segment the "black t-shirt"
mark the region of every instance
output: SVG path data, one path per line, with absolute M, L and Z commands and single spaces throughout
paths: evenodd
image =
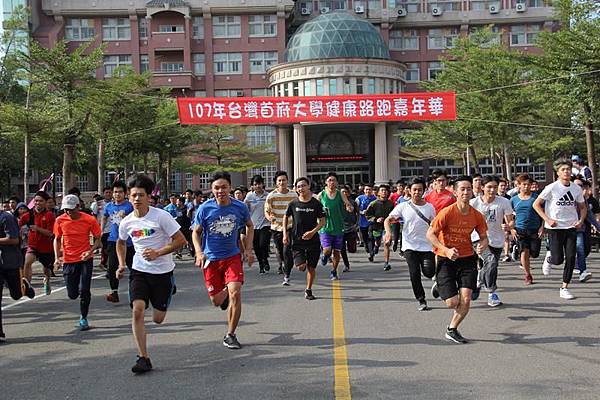
M 303 202 L 299 199 L 295 199 L 290 202 L 286 211 L 286 215 L 293 218 L 292 235 L 292 241 L 294 245 L 307 246 L 318 246 L 320 243 L 318 232 L 308 241 L 302 239 L 303 234 L 313 229 L 317 226 L 319 218 L 326 217 L 321 202 L 312 197 L 308 202 Z
M 22 260 L 19 243 L 15 245 L 0 245 L 0 270 L 15 270 L 20 268 L 22 264 Z M 18 222 L 15 217 L 10 213 L 4 211 L 0 211 L 0 238 L 20 238 Z

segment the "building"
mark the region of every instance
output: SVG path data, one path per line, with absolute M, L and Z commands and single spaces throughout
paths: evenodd
M 105 66 L 97 71 L 97 78 L 109 77 L 117 66 L 129 65 L 139 72 L 152 71 L 152 84 L 157 87 L 171 87 L 176 96 L 219 97 L 244 96 L 290 96 L 368 93 L 391 93 L 418 91 L 418 81 L 430 79 L 443 67 L 438 59 L 454 42 L 456 38 L 482 26 L 493 24 L 498 40 L 508 46 L 526 51 L 538 51 L 532 46 L 538 33 L 554 26 L 554 10 L 546 0 L 178 0 L 42 0 L 33 2 L 35 18 L 34 38 L 47 47 L 62 39 L 67 40 L 72 48 L 87 40 L 106 45 Z M 250 129 L 248 139 L 250 143 L 267 144 L 279 155 L 277 163 L 247 173 L 241 180 L 260 172 L 269 183 L 276 169 L 285 168 L 296 176 L 306 174 L 319 181 L 328 170 L 336 170 L 347 184 L 368 181 L 384 182 L 402 177 L 407 178 L 440 162 L 403 161 L 399 157 L 400 144 L 395 134 L 403 125 L 377 122 L 373 124 L 350 124 L 275 126 L 257 126 Z M 207 183 L 206 176 L 189 176 L 175 172 L 172 189 L 181 190 L 190 185 L 198 187 Z M 529 171 L 541 167 L 529 165 L 521 169 Z M 442 160 L 444 165 L 452 168 L 451 160 Z

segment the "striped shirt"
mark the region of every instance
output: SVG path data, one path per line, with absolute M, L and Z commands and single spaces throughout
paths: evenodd
M 273 213 L 275 218 L 271 222 L 271 229 L 277 231 L 283 232 L 283 217 L 287 211 L 288 205 L 291 201 L 298 198 L 297 194 L 291 190 L 284 194 L 274 190 L 267 197 L 265 204 L 265 214 L 269 215 Z M 292 225 L 292 218 L 288 218 L 288 229 L 291 229 Z

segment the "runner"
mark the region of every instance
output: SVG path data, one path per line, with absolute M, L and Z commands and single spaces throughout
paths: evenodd
M 252 187 L 252 191 L 247 194 L 244 201 L 249 209 L 254 229 L 253 247 L 259 266 L 259 273 L 263 274 L 271 269 L 268 261 L 270 248 L 271 234 L 270 222 L 265 215 L 265 204 L 268 194 L 264 188 L 264 180 L 261 175 L 256 175 L 251 178 Z
M 328 172 L 326 180 L 326 188 L 318 194 L 317 198 L 323 205 L 326 215 L 326 224 L 321 229 L 319 233 L 323 254 L 321 258 L 321 265 L 326 266 L 333 251 L 332 264 L 332 269 L 330 275 L 331 280 L 338 280 L 337 268 L 340 260 L 340 254 L 343 244 L 343 211 L 344 205 L 348 212 L 352 212 L 353 208 L 348 199 L 337 187 L 338 183 L 336 172 Z
M 350 271 L 350 263 L 348 257 L 348 253 L 356 253 L 357 249 L 357 236 L 359 215 L 357 206 L 355 202 L 350 202 L 353 208 L 353 212 L 348 212 L 345 208 L 343 209 L 344 219 L 344 242 L 342 248 L 341 254 L 344 265 L 343 273 Z M 350 187 L 346 185 L 341 190 L 346 197 L 350 198 Z
M 442 209 L 456 202 L 456 198 L 453 193 L 445 189 L 446 184 L 448 180 L 447 176 L 445 172 L 441 170 L 435 170 L 432 175 L 433 181 L 433 190 L 428 194 L 424 196 L 424 199 L 434 207 L 436 215 L 440 213 Z
M 228 311 L 228 330 L 223 340 L 223 345 L 231 349 L 240 349 L 241 347 L 235 333 L 242 312 L 241 291 L 244 280 L 242 257 L 240 253 L 238 232 L 241 227 L 245 225 L 247 229 L 246 246 L 246 255 L 249 268 L 253 262 L 252 246 L 254 229 L 247 205 L 230 197 L 231 187 L 231 178 L 228 172 L 217 172 L 213 175 L 211 186 L 214 198 L 207 201 L 200 207 L 196 215 L 193 238 L 196 254 L 196 266 L 202 269 L 209 297 L 214 305 Z
M 14 216 L 15 214 L 17 205 L 21 202 L 19 198 L 16 196 L 12 196 L 8 198 L 9 204 L 9 212 L 13 213 Z
M 582 157 L 578 155 L 573 155 L 571 159 L 573 164 L 572 171 L 573 176 L 581 175 L 584 180 L 590 182 L 592 177 L 591 170 L 588 166 L 586 166 L 584 161 Z
M 476 173 L 472 175 L 473 183 L 473 196 L 474 198 L 482 196 L 483 194 L 482 178 L 483 178 L 481 174 L 477 173 Z
M 567 300 L 574 298 L 568 287 L 572 277 L 576 259 L 576 230 L 582 226 L 587 216 L 587 208 L 582 189 L 570 181 L 572 164 L 569 160 L 561 159 L 554 162 L 554 168 L 558 178 L 554 183 L 547 185 L 534 202 L 533 206 L 535 210 L 545 222 L 544 227 L 548 235 L 550 248 L 550 264 L 559 265 L 564 261 L 563 280 L 560 290 L 560 297 Z M 549 275 L 551 270 L 549 263 L 543 263 L 543 275 Z M 579 216 L 577 210 L 579 208 Z
M 472 294 L 472 300 L 476 300 L 479 296 L 480 289 L 482 288 L 488 292 L 488 306 L 495 307 L 503 305 L 496 291 L 497 285 L 498 265 L 503 249 L 506 232 L 512 230 L 514 226 L 513 210 L 510 202 L 508 199 L 496 195 L 498 190 L 498 177 L 488 175 L 482 178 L 481 182 L 483 193 L 481 196 L 473 198 L 470 202 L 470 205 L 481 213 L 485 218 L 487 225 L 487 229 L 488 245 L 479 256 L 480 260 L 480 266 L 477 281 L 477 285 Z M 473 244 L 476 248 L 479 243 L 479 237 L 475 231 L 472 235 Z
M 117 251 L 117 242 L 119 238 L 119 228 L 120 224 L 126 216 L 133 212 L 133 205 L 126 199 L 127 191 L 127 185 L 122 181 L 115 181 L 112 186 L 112 193 L 113 201 L 105 205 L 102 219 L 101 226 L 109 225 L 109 235 L 107 239 L 107 265 L 108 269 L 106 274 L 111 292 L 105 295 L 107 302 L 117 303 L 120 301 L 118 292 L 119 286 L 119 280 L 116 275 L 118 267 L 121 265 L 118 258 Z M 128 268 L 131 269 L 135 252 L 131 238 L 127 242 L 126 258 L 125 263 Z
M 427 232 L 426 238 L 432 243 L 438 257 L 437 274 L 437 281 L 439 294 L 449 308 L 453 310 L 453 315 L 445 333 L 447 339 L 456 343 L 467 343 L 467 340 L 457 331 L 459 326 L 469 312 L 472 292 L 476 287 L 477 282 L 477 257 L 474 253 L 471 241 L 471 234 L 475 229 L 479 236 L 479 243 L 475 248 L 480 255 L 487 246 L 487 227 L 486 222 L 482 214 L 470 206 L 469 202 L 473 196 L 471 178 L 467 176 L 457 177 L 454 183 L 454 189 L 457 196 L 456 204 L 445 208 L 436 216 Z
M 371 224 L 369 227 L 369 240 L 371 243 L 369 258 L 370 263 L 374 261 L 374 256 L 378 253 L 384 231 L 384 222 L 394 208 L 394 204 L 388 200 L 389 190 L 388 185 L 382 185 L 378 188 L 377 195 L 377 200 L 372 202 L 367 208 L 365 212 L 365 216 Z M 390 242 L 384 242 L 384 271 L 392 270 L 389 264 L 390 254 Z
M 271 228 L 273 240 L 275 244 L 280 262 L 278 273 L 284 275 L 283 284 L 285 286 L 289 285 L 290 275 L 293 265 L 293 257 L 291 247 L 283 245 L 283 230 L 284 232 L 283 218 L 290 202 L 298 197 L 296 192 L 288 190 L 288 176 L 286 171 L 276 171 L 274 181 L 276 188 L 267 197 L 265 203 L 265 216 L 271 223 Z M 291 229 L 291 219 L 285 229 Z
M 286 227 L 291 217 L 293 223 L 290 236 L 287 230 L 283 231 L 283 241 L 286 246 L 292 245 L 295 266 L 301 271 L 307 270 L 307 283 L 305 293 L 305 297 L 308 301 L 316 299 L 312 292 L 312 288 L 316 275 L 316 268 L 319 260 L 320 252 L 320 243 L 318 232 L 325 224 L 325 215 L 322 204 L 318 200 L 313 197 L 308 179 L 304 177 L 300 177 L 295 182 L 294 186 L 299 196 L 297 199 L 291 201 L 283 218 L 283 225 Z
M 68 297 L 73 300 L 80 298 L 80 313 L 79 326 L 81 331 L 87 331 L 90 327 L 87 319 L 91 298 L 91 284 L 93 268 L 93 255 L 95 250 L 101 248 L 101 227 L 93 216 L 80 211 L 80 199 L 75 195 L 68 195 L 63 198 L 61 209 L 64 213 L 57 217 L 54 227 L 54 243 L 55 265 L 58 269 L 63 268 L 63 274 Z M 94 236 L 94 244 L 90 247 L 90 236 Z
M 136 250 L 129 276 L 129 299 L 132 310 L 132 329 L 138 352 L 137 361 L 131 369 L 133 373 L 145 373 L 153 368 L 148 354 L 144 318 L 145 310 L 150 303 L 153 308 L 152 320 L 158 325 L 164 321 L 172 297 L 174 284 L 173 273 L 175 266 L 172 253 L 185 245 L 185 239 L 177 223 L 168 212 L 149 206 L 149 198 L 156 184 L 147 176 L 139 173 L 128 180 L 129 195 L 134 211 L 122 220 L 119 226 L 119 239 L 117 243 L 117 253 L 119 261 L 117 276 L 121 280 L 127 268 L 127 241 L 131 239 Z
M 363 191 L 364 193 L 358 196 L 355 201 L 357 205 L 360 216 L 359 221 L 359 231 L 361 238 L 362 242 L 369 257 L 371 250 L 371 246 L 369 238 L 369 226 L 370 224 L 364 214 L 366 210 L 370 203 L 376 200 L 377 198 L 373 193 L 373 186 L 370 184 L 365 184 L 363 187 Z
M 29 225 L 28 243 L 28 247 L 24 263 L 24 275 L 29 283 L 32 279 L 32 265 L 35 261 L 39 261 L 42 265 L 44 274 L 43 285 L 45 294 L 49 295 L 51 291 L 50 279 L 52 275 L 54 262 L 55 262 L 52 237 L 56 217 L 52 212 L 46 209 L 46 202 L 50 197 L 45 191 L 38 191 L 34 196 L 34 209 L 23 215 L 19 221 L 20 226 Z
M 415 297 L 419 303 L 418 310 L 423 311 L 429 310 L 427 304 L 421 278 L 421 273 L 428 278 L 433 278 L 435 271 L 435 257 L 431 243 L 426 238 L 426 234 L 432 221 L 435 217 L 435 211 L 432 205 L 424 201 L 423 196 L 425 188 L 425 181 L 416 177 L 409 185 L 411 200 L 397 204 L 384 223 L 386 233 L 384 239 L 386 243 L 393 239 L 393 221 L 404 220 L 402 231 L 402 250 L 408 265 L 412 289 Z
M 169 197 L 169 204 L 164 207 L 164 210 L 168 212 L 173 218 L 177 218 L 177 199 L 180 197 L 176 194 L 171 194 Z
M 515 213 L 515 226 L 511 233 L 516 239 L 520 255 L 520 262 L 521 266 L 525 272 L 525 285 L 529 285 L 533 284 L 533 278 L 531 273 L 530 260 L 531 257 L 536 258 L 539 256 L 541 245 L 541 239 L 544 233 L 544 229 L 539 216 L 533 208 L 533 204 L 538 195 L 531 192 L 531 177 L 527 174 L 521 174 L 517 178 L 519 193 L 511 198 L 511 205 Z
M 103 189 L 103 197 L 100 197 L 92 203 L 90 207 L 99 224 L 101 225 L 102 231 L 102 235 L 101 242 L 102 240 L 101 258 L 98 266 L 102 269 L 106 269 L 108 262 L 108 240 L 111 225 L 109 220 L 104 220 L 104 208 L 112 199 L 112 188 L 107 187 Z M 49 210 L 48 203 L 47 203 L 47 207 Z
M 400 247 L 402 247 L 402 235 L 401 237 L 402 221 L 400 220 L 394 220 L 392 223 L 392 251 L 396 252 L 398 247 L 398 243 L 400 243 Z M 403 180 L 396 180 L 396 191 L 390 195 L 389 200 L 394 206 L 398 203 L 400 199 L 404 199 L 407 186 Z
M 186 240 L 186 245 L 183 247 L 187 247 L 191 242 L 191 221 L 188 216 L 189 212 L 188 208 L 185 204 L 185 199 L 182 197 L 178 197 L 176 201 L 176 215 L 175 220 L 180 225 L 180 229 Z M 182 249 L 178 249 L 174 254 L 177 259 L 182 259 Z M 191 252 L 188 253 L 191 254 Z
M 575 269 L 579 271 L 579 281 L 583 283 L 592 278 L 592 273 L 588 271 L 587 266 L 586 259 L 591 250 L 591 241 L 592 227 L 597 230 L 600 230 L 600 225 L 598 222 L 597 216 L 600 212 L 600 205 L 596 199 L 592 196 L 592 189 L 589 181 L 580 176 L 578 176 L 573 182 L 582 188 L 588 210 L 585 222 L 577 231 L 577 236 L 576 249 L 577 253 L 576 260 L 576 265 Z

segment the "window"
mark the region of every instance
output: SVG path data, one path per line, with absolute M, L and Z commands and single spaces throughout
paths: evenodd
M 324 94 L 324 83 L 323 79 L 316 79 L 316 95 L 319 96 L 323 96 Z
M 391 2 L 395 3 L 395 7 L 402 6 L 409 13 L 416 13 L 420 11 L 420 0 L 396 0 Z M 390 8 L 389 3 L 390 5 L 390 0 L 388 0 L 388 8 Z
M 166 72 L 170 73 L 175 72 L 179 72 L 184 71 L 184 63 L 182 62 L 161 62 L 161 72 Z
M 214 74 L 242 74 L 242 53 L 214 53 Z
M 200 75 L 205 75 L 205 54 L 203 53 L 194 53 L 193 55 L 192 53 L 193 68 L 194 74 L 197 75 L 202 76 Z
M 458 28 L 438 28 L 434 29 L 429 29 L 428 36 L 428 49 L 443 49 L 450 48 L 454 47 L 454 41 L 458 38 L 459 30 Z
M 428 79 L 430 80 L 434 79 L 437 74 L 443 70 L 443 66 L 442 62 L 437 61 L 435 62 L 429 62 L 428 71 Z
M 311 94 L 311 82 L 308 80 L 303 82 L 304 94 L 304 96 L 310 96 Z
M 169 185 L 169 192 L 173 193 L 174 192 L 182 192 L 182 173 L 178 171 L 171 171 Z
M 88 176 L 86 175 L 82 176 L 77 176 L 77 185 L 78 189 L 82 192 L 84 192 L 88 191 Z
M 363 94 L 363 79 L 361 78 L 357 78 L 356 81 L 356 94 Z
M 200 98 L 205 97 L 207 97 L 206 90 L 196 90 L 198 91 L 194 91 L 194 97 Z
M 200 189 L 206 189 L 210 188 L 210 182 L 212 178 L 211 174 L 209 173 L 202 173 L 204 174 L 200 174 L 199 177 Z
M 375 94 L 376 92 L 376 82 L 375 78 L 368 78 L 367 81 L 367 93 L 370 94 Z
M 442 10 L 447 11 L 460 11 L 461 9 L 461 1 L 432 1 L 430 0 L 430 4 L 435 4 L 441 7 Z
M 188 172 L 186 173 L 185 174 L 185 183 L 186 189 L 191 189 L 193 185 L 193 174 Z
M 149 66 L 149 56 L 147 55 L 140 55 L 140 73 L 142 73 L 146 72 L 150 69 Z
M 528 7 L 545 7 L 544 0 L 527 0 L 526 5 L 527 3 Z
M 330 96 L 334 96 L 337 95 L 337 79 L 335 78 L 330 78 L 329 81 L 329 94 Z
M 320 1 L 319 2 L 319 9 L 321 9 L 325 7 L 327 7 L 331 10 L 345 9 L 346 7 L 346 1 L 344 0 L 322 0 Z
M 131 38 L 130 20 L 127 18 L 104 18 L 103 21 L 102 29 L 103 40 L 130 40 Z
M 241 35 L 241 20 L 240 16 L 214 16 L 212 22 L 213 20 L 213 38 L 239 38 Z
M 141 17 L 138 21 L 138 26 L 139 38 L 142 39 L 147 39 L 148 37 L 148 21 L 145 17 Z
M 277 34 L 277 15 L 248 15 L 249 31 L 249 37 L 274 36 Z
M 118 173 L 119 172 L 106 170 L 104 172 L 104 187 L 110 187 L 115 180 L 116 177 Z
M 159 28 L 159 32 L 165 33 L 184 32 L 184 27 L 181 25 L 160 25 Z
M 515 25 L 511 27 L 511 46 L 533 45 L 536 41 L 541 28 L 539 25 Z
M 104 69 L 104 76 L 109 77 L 113 76 L 114 70 L 120 67 L 132 64 L 130 55 L 116 55 L 112 56 L 104 56 L 104 63 L 103 61 Z
M 294 81 L 292 84 L 292 95 L 295 96 L 299 96 L 299 85 L 298 81 Z
M 63 179 L 62 174 L 56 174 L 55 177 L 55 186 L 54 191 L 58 193 L 59 193 L 63 191 Z
M 269 96 L 269 94 L 268 89 L 264 88 L 259 88 L 261 89 L 251 89 L 251 96 L 254 97 L 264 97 Z
M 419 63 L 407 63 L 406 77 L 406 81 L 409 82 L 418 82 L 420 79 L 420 68 Z
M 344 78 L 343 83 L 343 94 L 352 94 L 352 91 L 350 78 Z
M 73 41 L 82 41 L 91 39 L 95 36 L 94 19 L 83 19 L 67 18 L 65 28 L 65 36 L 66 40 Z
M 269 51 L 267 52 L 252 52 L 249 54 L 250 68 L 250 73 L 265 73 L 269 67 L 270 67 L 278 63 L 277 52 L 273 51 Z
M 411 29 L 405 29 L 403 30 L 392 30 L 390 33 L 390 38 L 389 45 L 390 49 L 403 50 L 419 50 L 419 38 L 417 30 Z
M 214 97 L 243 97 L 244 93 L 243 89 L 222 89 L 220 90 L 215 90 L 214 93 Z
M 273 185 L 275 174 L 277 170 L 277 166 L 275 163 L 271 163 L 264 166 L 260 168 L 255 168 L 248 171 L 248 177 L 251 177 L 255 175 L 261 175 L 267 185 Z
M 377 10 L 381 9 L 381 0 L 368 0 L 368 9 L 371 10 Z
M 195 39 L 203 39 L 204 37 L 204 18 L 201 16 L 197 16 L 193 17 L 192 37 Z
M 474 11 L 482 11 L 486 10 L 487 6 L 487 4 L 486 0 L 471 0 L 470 3 L 470 9 Z
M 501 44 L 501 32 L 499 26 L 492 26 L 491 30 L 491 34 L 488 39 L 488 37 L 481 37 L 481 42 L 480 47 L 489 47 L 492 45 L 497 45 Z M 485 28 L 479 26 L 474 26 L 469 29 L 470 34 L 475 34 Z
M 265 125 L 258 125 L 254 126 L 247 131 L 247 140 L 248 146 L 253 147 L 261 147 L 265 149 L 265 151 L 274 152 L 276 151 L 276 142 L 275 138 L 276 132 L 276 128 L 271 126 Z

